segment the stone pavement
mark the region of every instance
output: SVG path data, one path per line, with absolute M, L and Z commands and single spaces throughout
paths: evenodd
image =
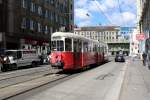
M 142 63 L 142 61 L 140 60 L 133 60 L 135 61 L 130 60 L 130 63 L 127 69 L 126 74 L 122 88 L 122 90 L 120 96 L 120 100 L 150 100 L 150 71 L 147 66 L 143 66 Z

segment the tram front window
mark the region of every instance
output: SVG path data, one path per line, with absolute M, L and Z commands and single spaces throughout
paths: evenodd
M 62 40 L 58 40 L 56 41 L 52 41 L 52 51 L 64 51 L 64 42 Z

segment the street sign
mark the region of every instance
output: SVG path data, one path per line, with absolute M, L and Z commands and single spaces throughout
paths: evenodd
M 145 34 L 136 34 L 136 40 L 141 41 L 145 39 Z

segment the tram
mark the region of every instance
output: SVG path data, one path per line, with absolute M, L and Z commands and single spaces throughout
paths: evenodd
M 60 69 L 67 70 L 74 70 L 78 69 L 85 68 L 88 66 L 93 65 L 98 65 L 104 62 L 108 61 L 108 48 L 107 44 L 103 42 L 99 42 L 95 40 L 90 39 L 82 36 L 67 32 L 56 32 L 52 34 L 51 41 L 51 49 L 52 51 L 50 56 L 51 56 L 50 62 L 52 67 L 56 67 Z

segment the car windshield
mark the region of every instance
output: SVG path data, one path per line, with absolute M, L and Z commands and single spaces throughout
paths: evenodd
M 5 54 L 7 56 L 11 56 L 16 57 L 17 56 L 17 52 L 13 51 L 6 51 Z

